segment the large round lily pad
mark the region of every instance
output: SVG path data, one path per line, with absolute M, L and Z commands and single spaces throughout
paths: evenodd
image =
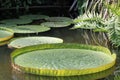
M 72 24 L 68 23 L 69 22 L 43 22 L 45 23 L 40 24 L 45 26 L 48 27 L 52 27 L 56 28 L 63 27 L 67 27 Z
M 0 21 L 0 22 L 8 25 L 8 24 L 12 25 L 21 24 L 27 24 L 32 22 L 32 20 L 28 19 L 8 19 L 4 20 Z
M 15 33 L 33 33 L 44 32 L 50 30 L 50 28 L 40 25 L 25 25 L 21 26 L 11 27 L 11 28 L 14 32 Z
M 37 15 L 30 14 L 32 15 L 26 15 L 20 16 L 20 19 L 26 19 L 37 20 L 42 19 L 49 18 L 49 17 L 45 15 L 41 15 L 35 14 Z
M 92 46 L 76 44 L 44 44 L 42 45 L 32 46 L 19 49 L 18 49 L 12 53 L 11 57 L 12 59 L 13 67 L 18 70 L 21 71 L 28 73 L 36 74 L 39 75 L 56 76 L 65 76 L 82 75 L 89 74 L 98 72 L 103 71 L 107 69 L 112 67 L 115 64 L 116 56 L 115 54 L 111 54 L 109 50 L 105 48 L 96 46 Z
M 0 27 L 0 42 L 8 40 L 13 37 L 14 33 L 13 34 L 12 30 L 5 28 Z
M 67 22 L 72 23 L 73 20 L 71 18 L 67 17 L 47 17 L 49 18 L 44 18 L 48 21 L 53 22 Z
M 16 48 L 20 48 L 33 45 L 44 44 L 57 43 L 63 43 L 63 40 L 59 38 L 51 37 L 46 37 L 42 36 L 44 37 L 28 37 L 18 38 L 11 41 L 8 45 L 11 49 L 11 47 Z

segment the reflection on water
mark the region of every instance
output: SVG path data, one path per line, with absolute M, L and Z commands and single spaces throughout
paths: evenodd
M 13 80 L 12 77 L 12 72 L 11 74 L 12 71 L 10 63 L 10 53 L 13 51 L 9 49 L 5 46 L 1 47 L 0 48 L 0 80 Z
M 68 77 L 45 77 L 32 75 L 19 73 L 15 71 L 12 71 L 12 69 L 10 61 L 10 54 L 13 50 L 8 49 L 7 46 L 4 46 L 0 47 L 0 80 L 92 80 L 104 77 L 110 74 L 113 70 L 113 68 L 110 68 L 112 69 L 106 71 L 106 72 L 95 74 L 84 76 Z M 79 30 L 69 30 L 69 28 L 64 28 L 60 29 L 54 29 L 46 33 L 41 33 L 36 35 L 45 36 L 47 36 L 58 37 L 63 39 L 65 43 L 80 43 L 87 44 L 100 45 L 108 47 L 106 46 L 108 45 L 104 43 L 107 43 L 107 39 L 104 33 L 94 34 L 92 33 L 94 32 L 87 30 L 89 31 Z M 17 37 L 20 36 L 22 35 L 17 35 Z M 88 34 L 90 35 L 87 35 Z

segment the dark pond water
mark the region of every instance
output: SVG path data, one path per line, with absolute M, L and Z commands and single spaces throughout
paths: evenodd
M 10 59 L 10 55 L 13 50 L 9 49 L 6 44 L 5 46 L 1 46 L 0 49 L 0 80 L 93 80 L 101 78 L 106 77 L 111 74 L 112 74 L 114 69 L 115 69 L 114 67 L 110 69 L 103 72 L 102 72 L 95 74 L 83 76 L 66 77 L 53 77 L 39 76 L 27 74 L 24 74 L 16 71 L 12 69 Z M 50 31 L 43 33 L 35 34 L 33 35 L 41 36 L 49 36 L 58 37 L 63 39 L 65 43 L 81 43 L 85 44 L 100 45 L 107 47 L 108 45 L 107 46 L 108 41 L 107 43 L 107 38 L 105 34 L 103 33 L 96 33 L 96 34 L 89 30 L 69 30 L 69 28 L 61 28 L 59 29 L 53 29 Z M 17 37 L 22 36 L 17 34 L 15 36 Z M 29 35 L 21 35 L 24 36 L 31 36 Z M 102 80 L 106 80 L 104 79 L 99 79 Z M 34 34 L 30 34 L 32 35 Z M 113 80 L 112 78 L 111 80 Z

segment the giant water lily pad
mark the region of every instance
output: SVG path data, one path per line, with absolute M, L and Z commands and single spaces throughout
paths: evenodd
M 18 49 L 11 54 L 12 62 L 14 68 L 20 71 L 27 72 L 25 73 L 30 73 L 39 75 L 56 76 L 65 76 L 82 75 L 89 74 L 98 72 L 103 71 L 109 68 L 110 68 L 115 64 L 116 56 L 115 54 L 111 54 L 109 50 L 106 48 L 95 46 L 84 45 L 76 44 L 44 44 L 42 45 L 32 46 L 19 49 Z
M 26 19 L 37 20 L 41 19 L 50 18 L 48 16 L 44 15 L 36 15 L 38 14 L 34 15 L 32 14 L 30 15 L 26 15 L 20 16 L 20 19 Z
M 0 42 L 8 40 L 13 37 L 14 33 L 13 34 L 12 30 L 5 28 L 0 27 Z
M 44 19 L 48 20 L 46 21 L 55 22 L 67 22 L 72 23 L 72 19 L 68 17 L 49 17 Z
M 38 25 L 25 25 L 21 26 L 11 27 L 11 28 L 14 32 L 15 33 L 33 33 L 44 32 L 50 30 L 50 28 L 44 26 Z
M 60 27 L 67 27 L 72 24 L 68 23 L 69 22 L 45 22 L 40 25 L 43 25 L 49 27 L 59 28 Z
M 8 25 L 9 24 L 10 25 L 23 24 L 27 24 L 32 22 L 32 20 L 28 19 L 8 19 L 4 20 L 0 21 L 0 22 Z
M 33 45 L 44 44 L 57 43 L 63 43 L 63 40 L 59 38 L 51 37 L 46 37 L 42 36 L 44 37 L 28 37 L 18 38 L 11 41 L 8 45 L 11 49 L 11 47 L 16 48 L 20 48 Z

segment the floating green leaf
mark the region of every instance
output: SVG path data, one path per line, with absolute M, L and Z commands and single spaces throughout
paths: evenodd
M 41 19 L 50 18 L 48 16 L 44 15 L 36 15 L 38 14 L 34 15 L 30 14 L 32 15 L 26 15 L 20 16 L 20 19 L 26 19 L 37 20 Z
M 14 32 L 15 33 L 25 33 L 23 34 L 28 33 L 33 33 L 44 32 L 50 30 L 50 28 L 44 26 L 38 25 L 25 25 L 21 26 L 11 27 L 11 28 Z
M 13 37 L 14 33 L 13 34 L 12 30 L 5 28 L 0 27 L 0 42 L 8 40 Z
M 12 63 L 14 68 L 20 71 L 27 72 L 25 73 L 30 73 L 39 75 L 56 76 L 66 76 L 81 75 L 90 74 L 98 72 L 103 71 L 110 68 L 115 64 L 116 56 L 115 54 L 111 54 L 109 50 L 106 48 L 95 46 L 84 45 L 76 44 L 41 44 L 43 45 L 38 45 L 34 46 L 26 47 L 19 49 L 18 49 L 11 54 Z
M 39 37 L 26 37 L 14 39 L 7 45 L 11 48 L 12 47 L 16 48 L 20 48 L 33 45 L 44 44 L 57 43 L 63 43 L 63 40 L 59 38 L 52 37 L 48 37 L 43 36 Z
M 18 25 L 13 24 L 15 25 L 9 24 L 0 24 L 0 27 L 11 28 L 16 26 Z
M 32 22 L 32 20 L 28 19 L 8 19 L 4 20 L 0 21 L 0 22 L 8 25 L 8 24 L 12 25 L 21 24 L 27 24 Z
M 44 18 L 48 21 L 53 22 L 67 22 L 72 23 L 73 21 L 71 18 L 67 17 L 50 17 L 48 18 Z
M 67 27 L 72 24 L 68 23 L 69 22 L 43 22 L 45 23 L 40 24 L 45 26 L 48 27 L 52 27 L 56 28 L 63 27 Z

